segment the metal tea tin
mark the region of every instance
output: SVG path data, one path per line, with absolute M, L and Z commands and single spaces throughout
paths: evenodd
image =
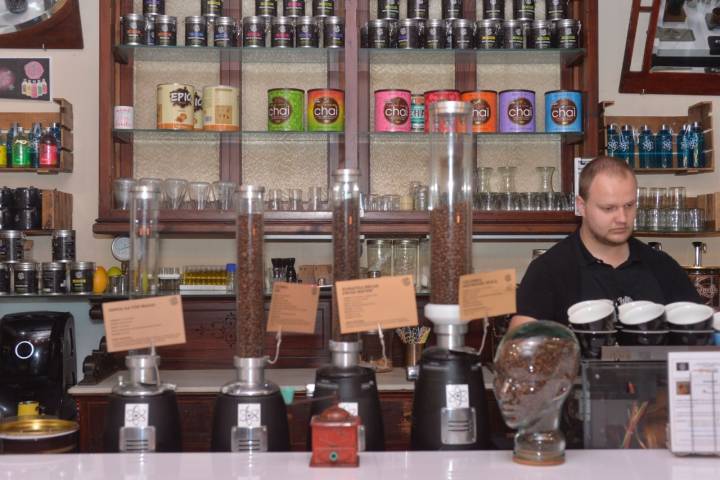
M 547 20 L 559 20 L 564 19 L 569 17 L 568 5 L 569 1 L 567 0 L 545 0 L 546 10 L 546 16 Z
M 268 131 L 294 131 L 299 132 L 304 130 L 303 121 L 305 94 L 303 90 L 291 88 L 278 88 L 268 90 L 268 118 L 267 125 Z
M 505 0 L 483 0 L 483 19 L 490 20 L 504 20 L 505 16 Z
M 446 90 L 435 90 L 424 92 L 425 110 L 425 132 L 428 133 L 430 126 L 430 117 L 429 113 L 431 105 L 440 101 L 460 101 L 460 92 L 457 90 L 452 90 L 448 89 Z
M 513 11 L 515 19 L 520 19 L 531 20 L 535 19 L 535 0 L 513 0 Z
M 194 99 L 193 130 L 204 130 L 204 121 L 202 107 L 202 99 L 199 93 L 196 91 L 194 95 Z
M 408 19 L 404 19 L 399 22 L 398 44 L 398 48 L 405 49 L 416 49 L 421 48 L 420 25 L 418 20 L 409 18 Z
M 472 114 L 472 131 L 475 133 L 488 133 L 497 131 L 497 92 L 492 90 L 481 90 L 479 91 L 463 92 L 461 95 L 461 101 L 471 103 L 473 111 Z
M 223 0 L 201 0 L 201 15 L 206 16 L 223 16 Z
M 429 0 L 407 0 L 407 18 L 418 19 L 429 19 Z
M 570 49 L 574 49 L 579 48 L 580 44 L 581 22 L 573 19 L 565 19 L 555 22 L 555 40 L 554 44 L 557 48 Z
M 157 129 L 182 130 L 192 130 L 194 127 L 194 102 L 195 88 L 191 85 L 177 83 L 161 84 L 157 86 Z
M 390 48 L 390 29 L 388 21 L 384 19 L 377 19 L 368 21 L 368 48 Z
M 443 20 L 437 19 L 429 19 L 427 23 L 425 34 L 425 49 L 445 49 L 447 39 L 445 23 Z
M 500 132 L 530 133 L 535 132 L 536 119 L 535 98 L 535 92 L 530 90 L 506 90 L 499 93 L 498 109 L 499 129 Z
M 55 230 L 52 234 L 52 258 L 53 262 L 72 262 L 76 260 L 76 251 L 75 230 Z
M 145 33 L 145 38 L 144 43 L 148 46 L 156 46 L 155 23 L 155 15 L 145 15 L 146 26 Z
M 545 20 L 534 20 L 529 28 L 527 38 L 527 48 L 534 49 L 548 49 L 552 47 L 552 22 Z
M 202 97 L 204 130 L 225 132 L 230 131 L 239 131 L 240 127 L 239 118 L 239 89 L 233 86 L 221 85 L 216 86 L 208 86 L 204 87 Z
M 30 208 L 16 209 L 14 214 L 13 223 L 13 228 L 20 230 L 35 230 L 41 228 L 42 221 L 40 208 Z
M 24 259 L 24 247 L 25 235 L 23 232 L 15 230 L 4 230 L 0 232 L 0 262 L 9 263 L 13 263 L 22 262 Z
M 547 132 L 569 132 L 578 133 L 583 131 L 582 98 L 582 92 L 569 90 L 546 91 L 545 98 L 545 128 Z
M 463 17 L 463 0 L 442 0 L 441 9 L 442 7 L 442 19 L 459 19 Z
M 41 272 L 40 276 L 41 282 L 40 292 L 47 295 L 59 295 L 68 293 L 67 284 L 67 264 L 56 262 L 41 263 Z
M 313 0 L 312 5 L 312 15 L 315 17 L 335 16 L 335 0 Z
M 293 19 L 290 17 L 273 17 L 271 21 L 271 46 L 275 48 L 293 48 L 295 44 L 295 28 Z
M 155 18 L 155 38 L 157 46 L 176 46 L 177 42 L 177 18 L 173 16 L 163 15 L 157 15 Z
M 237 29 L 235 20 L 231 17 L 219 17 L 214 20 L 213 37 L 213 43 L 215 47 L 231 47 L 235 46 L 235 40 L 237 37 Z
M 523 49 L 525 45 L 525 31 L 523 22 L 516 20 L 506 20 L 503 24 L 503 48 L 508 49 Z
M 296 47 L 301 48 L 319 48 L 319 28 L 317 20 L 315 18 L 308 16 L 302 16 L 297 19 L 295 28 L 296 32 Z
M 329 16 L 324 18 L 323 39 L 323 46 L 326 48 L 343 48 L 345 44 L 344 40 L 345 38 L 345 28 L 343 18 L 336 16 Z
M 500 48 L 500 44 L 502 28 L 502 23 L 500 20 L 490 19 L 484 19 L 486 20 L 481 20 L 476 23 L 476 27 L 475 44 L 478 49 L 491 49 Z
M 339 132 L 344 131 L 345 108 L 344 101 L 344 91 L 335 89 L 315 89 L 307 91 L 307 131 Z
M 363 48 L 369 48 L 368 33 L 368 24 L 366 21 L 360 28 L 360 47 Z
M 243 47 L 250 48 L 267 47 L 267 24 L 265 18 L 259 16 L 243 17 L 243 27 L 242 31 L 243 39 Z
M 40 208 L 42 204 L 41 196 L 41 192 L 38 188 L 32 187 L 23 187 L 14 189 L 13 193 L 14 201 L 14 207 L 17 209 L 21 209 Z
M 283 15 L 289 17 L 301 17 L 305 15 L 305 0 L 283 0 Z
M 474 22 L 463 19 L 455 19 L 453 22 L 453 49 L 470 49 L 474 48 Z
M 374 91 L 375 103 L 375 110 L 374 114 L 375 126 L 375 131 L 380 132 L 411 132 L 411 126 L 410 116 L 411 112 L 411 92 L 407 90 L 386 89 Z
M 14 293 L 17 295 L 30 295 L 38 293 L 38 279 L 37 264 L 33 262 L 20 262 L 12 265 L 13 273 L 13 277 Z
M 11 286 L 11 276 L 12 276 L 10 264 L 0 263 L 0 295 L 6 295 L 12 293 Z
M 165 0 L 143 0 L 143 15 L 165 15 Z
M 73 294 L 80 294 L 85 295 L 92 294 L 93 290 L 93 280 L 95 268 L 95 263 L 91 262 L 75 262 L 70 265 L 70 292 Z
M 255 0 L 255 16 L 277 16 L 277 0 Z
M 377 18 L 386 19 L 393 19 L 398 20 L 400 17 L 399 13 L 400 9 L 400 4 L 399 0 L 377 0 Z
M 423 94 L 413 94 L 411 97 L 411 132 L 424 132 L 425 124 L 425 98 Z
M 142 15 L 133 13 L 129 13 L 121 18 L 122 44 L 134 46 L 145 44 L 146 30 L 146 18 Z
M 446 40 L 446 49 L 452 49 L 453 41 L 453 27 L 454 19 L 444 19 L 445 24 Z
M 185 18 L 185 46 L 200 47 L 207 46 L 207 23 L 205 17 L 201 16 L 190 16 Z

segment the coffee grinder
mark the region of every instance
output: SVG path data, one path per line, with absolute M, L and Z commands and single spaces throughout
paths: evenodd
M 237 380 L 223 386 L 215 405 L 211 446 L 212 451 L 238 452 L 243 451 L 288 451 L 290 447 L 286 406 L 278 386 L 264 379 L 264 370 L 269 360 L 264 354 L 264 275 L 263 244 L 264 240 L 263 187 L 242 185 L 236 195 L 237 215 L 237 227 L 236 244 L 237 252 L 236 287 L 237 291 L 236 328 L 237 354 L 234 358 L 234 366 L 237 371 Z
M 366 449 L 370 451 L 384 451 L 384 430 L 375 373 L 372 369 L 359 366 L 361 343 L 357 334 L 341 334 L 339 322 L 337 302 L 337 290 L 333 289 L 332 339 L 330 342 L 331 364 L 317 369 L 314 396 L 315 400 L 312 404 L 311 416 L 320 414 L 328 408 L 336 404 L 353 415 L 360 417 L 364 432 Z M 351 169 L 338 169 L 333 176 L 332 204 L 333 214 L 333 273 L 335 282 L 340 281 L 358 279 L 359 275 L 360 247 L 360 205 L 358 180 L 360 171 Z
M 430 187 L 431 301 L 425 308 L 425 315 L 434 325 L 437 346 L 424 350 L 419 366 L 408 368 L 408 378 L 415 381 L 411 431 L 411 448 L 415 450 L 463 450 L 487 448 L 489 436 L 485 390 L 481 365 L 477 353 L 464 345 L 464 338 L 468 330 L 467 322 L 461 321 L 458 301 L 460 276 L 472 272 L 472 218 L 473 169 L 475 154 L 472 132 L 472 105 L 464 102 L 446 101 L 430 105 L 431 180 Z

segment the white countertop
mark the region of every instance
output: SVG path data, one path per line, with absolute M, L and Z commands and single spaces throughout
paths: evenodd
M 550 467 L 532 467 L 515 464 L 511 460 L 511 452 L 410 452 L 360 453 L 360 467 L 336 469 L 309 467 L 310 453 L 275 453 L 253 454 L 208 453 L 160 454 L 100 454 L 0 456 L 0 477 L 4 480 L 66 479 L 139 480 L 149 479 L 274 480 L 282 479 L 303 480 L 380 480 L 384 479 L 409 480 L 493 480 L 706 480 L 720 480 L 720 458 L 683 458 L 674 456 L 666 450 L 574 450 L 568 452 L 565 465 Z
M 236 379 L 236 370 L 230 369 L 198 370 L 164 370 L 160 370 L 161 381 L 176 385 L 178 393 L 218 393 L 221 386 Z M 265 369 L 265 378 L 282 387 L 294 387 L 296 392 L 305 392 L 307 384 L 311 384 L 315 382 L 316 369 L 304 368 L 306 369 Z M 379 391 L 413 391 L 414 384 L 406 380 L 406 371 L 402 368 L 396 368 L 389 372 L 376 374 Z M 120 375 L 127 379 L 127 371 L 122 371 L 114 374 L 96 385 L 77 385 L 68 390 L 71 395 L 106 395 L 110 393 L 113 386 L 117 384 L 117 380 Z

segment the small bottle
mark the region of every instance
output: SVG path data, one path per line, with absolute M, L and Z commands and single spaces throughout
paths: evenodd
M 40 140 L 43 134 L 42 126 L 40 122 L 34 122 L 31 129 L 28 133 L 28 140 L 30 148 L 30 166 L 33 168 L 38 168 L 40 164 L 39 160 L 39 156 Z
M 6 139 L 6 134 L 0 130 L 0 168 L 7 168 L 8 166 L 7 150 Z
M 629 125 L 623 125 L 621 130 L 619 147 L 620 155 L 631 167 L 635 167 L 635 141 L 633 128 Z
M 295 262 L 295 258 L 290 258 L 285 260 L 287 260 L 286 275 L 285 280 L 289 283 L 297 283 L 298 280 L 296 271 L 294 267 Z
M 699 122 L 694 122 L 689 129 L 689 133 L 688 148 L 690 156 L 692 168 L 705 168 L 704 134 L 701 126 Z
M 58 151 L 60 151 L 62 147 L 62 129 L 60 123 L 54 122 L 50 126 L 53 136 L 54 134 L 57 144 Z
M 15 168 L 28 168 L 31 166 L 30 159 L 30 148 L 28 139 L 24 132 L 23 128 L 20 126 L 13 140 L 12 155 L 12 166 Z
M 684 124 L 677 136 L 677 154 L 678 160 L 677 164 L 678 168 L 689 168 L 689 159 L 687 147 L 687 135 L 688 125 Z
M 656 166 L 654 161 L 655 145 L 655 139 L 651 129 L 648 125 L 643 125 L 640 130 L 638 143 L 639 163 L 639 168 L 653 168 Z
M 13 147 L 14 137 L 17 131 L 20 127 L 19 123 L 15 121 L 8 130 L 6 137 L 6 146 L 8 161 L 8 166 L 13 166 L 12 157 L 12 151 Z
M 226 266 L 226 274 L 227 278 L 226 282 L 227 292 L 231 294 L 235 294 L 235 287 L 236 281 L 235 283 L 236 271 L 236 263 L 227 263 Z
M 660 129 L 656 137 L 656 142 L 655 146 L 657 163 L 657 168 L 673 168 L 673 150 L 672 131 L 668 125 L 663 124 Z
M 611 157 L 619 157 L 620 137 L 617 125 L 615 124 L 611 124 L 607 126 L 607 155 Z
M 59 153 L 56 140 L 49 127 L 39 140 L 39 166 L 46 168 L 57 168 L 59 165 Z

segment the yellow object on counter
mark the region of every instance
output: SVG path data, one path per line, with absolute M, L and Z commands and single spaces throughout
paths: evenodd
M 7 149 L 6 145 L 3 141 L 1 144 L 0 142 L 0 168 L 4 168 L 8 167 Z
M 36 416 L 40 414 L 39 406 L 39 402 L 35 401 L 24 401 L 18 403 L 17 414 L 18 417 Z
M 105 293 L 109 282 L 108 277 L 106 270 L 102 266 L 98 266 L 94 272 L 93 281 L 93 294 L 100 294 Z

